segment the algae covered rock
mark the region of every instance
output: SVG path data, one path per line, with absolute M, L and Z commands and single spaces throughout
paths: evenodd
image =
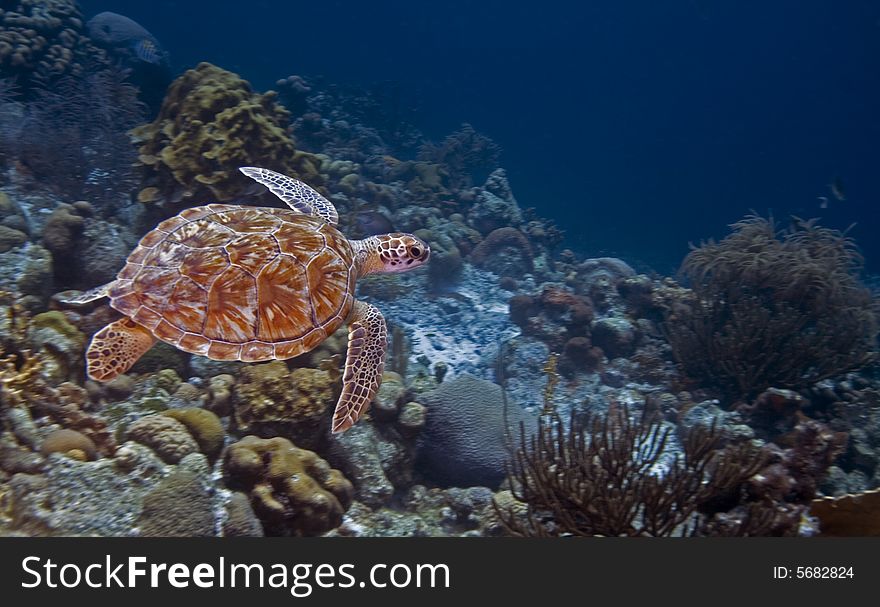
M 49 457 L 45 474 L 15 474 L 10 481 L 12 528 L 30 535 L 42 536 L 73 535 L 102 536 L 129 536 L 135 533 L 133 525 L 140 513 L 144 496 L 160 482 L 166 467 L 148 448 L 134 443 L 129 443 L 119 450 L 125 452 L 126 466 L 120 466 L 117 458 L 105 458 L 90 462 L 84 462 L 64 457 Z
M 66 381 L 83 366 L 83 353 L 85 348 L 86 336 L 80 331 L 59 311 L 50 311 L 38 314 L 31 319 L 29 330 L 29 338 L 40 354 L 43 366 L 43 374 L 54 381 Z
M 235 420 L 241 430 L 262 435 L 282 435 L 290 437 L 306 447 L 315 447 L 323 434 L 322 430 L 330 420 L 329 410 L 334 404 L 338 385 L 327 370 L 300 368 L 289 372 L 284 361 L 273 361 L 263 364 L 251 365 L 243 368 L 238 382 L 235 386 Z
M 241 492 L 233 492 L 225 506 L 226 516 L 223 526 L 223 535 L 227 537 L 260 537 L 265 536 L 262 525 L 254 512 L 247 495 Z
M 53 287 L 53 262 L 51 253 L 42 246 L 29 242 L 21 246 L 0 253 L 0 290 L 36 296 L 41 298 L 48 296 Z
M 353 500 L 353 486 L 339 471 L 331 469 L 327 463 L 313 452 L 298 448 L 288 440 L 281 438 L 261 439 L 254 436 L 247 436 L 228 448 L 225 459 L 225 474 L 228 487 L 247 492 L 252 506 L 265 528 L 267 535 L 304 536 L 318 535 L 341 525 L 343 515 Z

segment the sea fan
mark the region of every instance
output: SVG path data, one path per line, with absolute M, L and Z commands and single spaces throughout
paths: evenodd
M 79 77 L 65 77 L 50 88 L 38 91 L 34 100 L 26 105 L 21 113 L 17 137 L 9 140 L 7 145 L 14 147 L 15 156 L 37 179 L 68 196 L 87 199 L 97 203 L 117 201 L 137 184 L 132 168 L 136 153 L 128 135 L 129 130 L 144 120 L 146 108 L 137 100 L 137 89 L 124 81 L 128 73 L 116 68 L 104 68 Z

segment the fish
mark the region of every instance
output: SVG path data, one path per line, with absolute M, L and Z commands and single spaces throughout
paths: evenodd
M 839 176 L 835 176 L 831 183 L 828 186 L 830 191 L 836 200 L 841 201 L 845 201 L 846 197 L 844 187 L 842 180 Z
M 823 209 L 824 209 L 828 208 L 828 197 L 826 196 L 818 196 L 817 198 L 819 201 L 819 207 Z
M 146 37 L 135 42 L 132 48 L 136 56 L 143 61 L 152 64 L 160 64 L 163 60 L 163 56 L 161 51 L 157 45 L 151 40 Z

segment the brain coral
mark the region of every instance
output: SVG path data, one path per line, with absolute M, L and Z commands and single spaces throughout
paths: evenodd
M 281 438 L 261 439 L 254 436 L 248 436 L 230 446 L 226 454 L 225 469 L 227 484 L 234 489 L 240 489 L 248 493 L 255 512 L 262 522 L 267 535 L 298 536 L 318 535 L 333 529 L 341 524 L 343 515 L 353 500 L 353 486 L 339 471 L 333 469 L 313 452 L 298 448 L 288 440 Z
M 32 88 L 48 85 L 59 78 L 67 75 L 80 76 L 87 61 L 104 61 L 103 52 L 96 48 L 85 34 L 81 14 L 74 0 L 9 0 L 0 3 L 0 73 L 5 77 L 13 75 L 25 98 Z
M 289 113 L 275 102 L 276 93 L 271 91 L 261 95 L 254 92 L 249 84 L 235 74 L 204 62 L 176 79 L 171 85 L 156 120 L 133 131 L 136 142 L 140 143 L 139 162 L 147 168 L 147 185 L 137 196 L 141 202 L 162 202 L 181 207 L 187 206 L 187 202 L 229 201 L 249 191 L 252 184 L 237 171 L 238 166 L 252 165 L 265 166 L 300 179 L 317 188 L 324 183 L 318 169 L 320 161 L 310 154 L 297 150 L 289 131 Z
M 418 456 L 424 472 L 438 483 L 447 486 L 483 486 L 496 487 L 504 478 L 508 451 L 505 444 L 504 403 L 501 388 L 497 384 L 466 374 L 462 374 L 419 396 L 419 401 L 427 407 L 426 425 L 421 435 Z M 524 421 L 527 430 L 534 427 L 535 418 L 525 413 L 519 406 L 508 406 L 507 415 L 511 430 L 516 436 L 519 422 Z
M 197 407 L 189 407 L 164 411 L 162 415 L 173 418 L 185 425 L 192 436 L 198 444 L 200 449 L 210 460 L 214 460 L 219 454 L 223 447 L 225 436 L 225 431 L 219 418 L 213 412 Z M 182 384 L 183 387 L 191 384 Z
M 167 463 L 176 464 L 187 455 L 198 452 L 199 446 L 184 424 L 175 419 L 161 415 L 148 415 L 131 424 L 128 429 L 128 438 L 148 447 L 154 451 Z

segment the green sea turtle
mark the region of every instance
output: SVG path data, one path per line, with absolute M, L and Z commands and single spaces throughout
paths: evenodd
M 342 389 L 333 417 L 332 430 L 335 434 L 349 429 L 369 405 L 381 384 L 385 358 L 387 329 L 382 313 L 372 305 L 355 299 L 355 280 L 370 273 L 407 271 L 426 263 L 430 254 L 427 244 L 411 234 L 394 233 L 349 241 L 337 228 L 338 214 L 331 202 L 302 182 L 267 169 L 242 166 L 241 172 L 263 185 L 289 205 L 291 210 L 218 204 L 190 208 L 165 221 L 143 237 L 114 281 L 65 301 L 78 305 L 109 296 L 111 306 L 126 316 L 95 333 L 86 354 L 88 376 L 103 383 L 127 371 L 158 339 L 188 352 L 219 360 L 255 362 L 291 358 L 313 349 L 346 322 L 350 333 Z

